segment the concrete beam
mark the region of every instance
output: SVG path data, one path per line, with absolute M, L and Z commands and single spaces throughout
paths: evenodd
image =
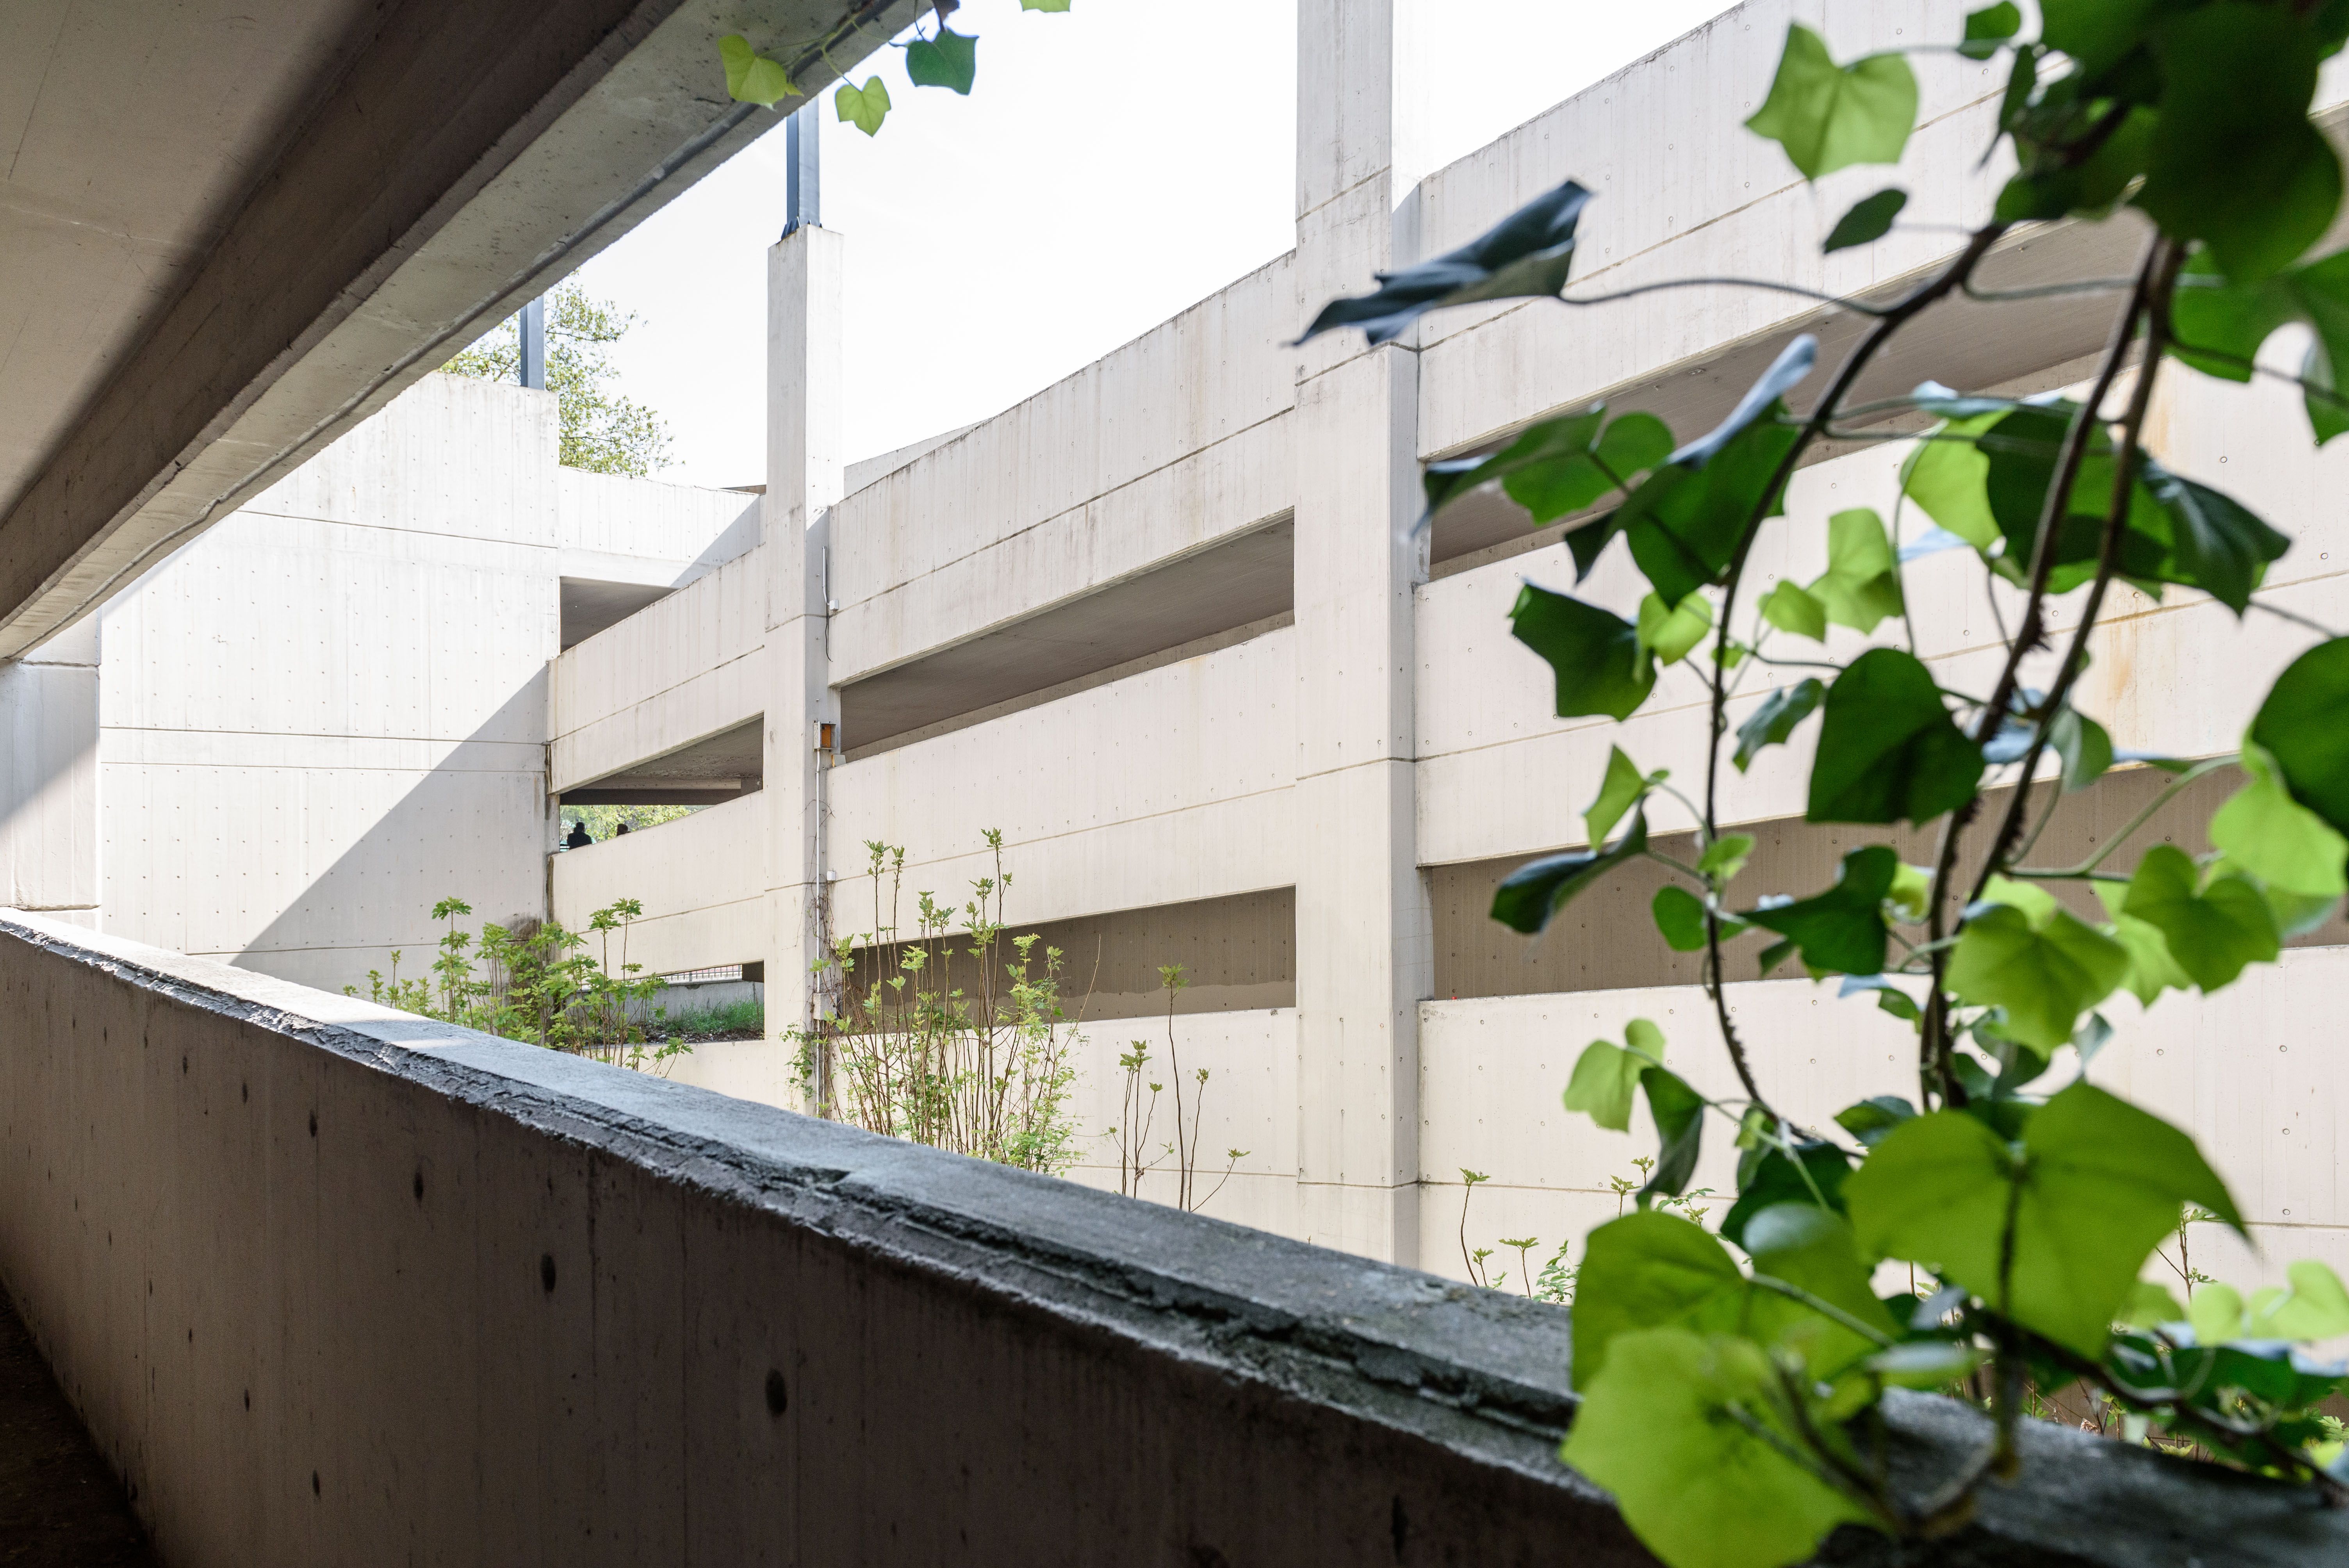
M 802 99 L 762 109 L 725 98 L 716 40 L 737 30 L 781 56 L 811 96 L 924 8 L 916 0 L 409 0 L 371 15 L 372 35 L 269 167 L 179 298 L 159 316 L 0 523 L 0 660 L 31 649 L 440 364 L 450 352 L 575 268 L 777 122 Z

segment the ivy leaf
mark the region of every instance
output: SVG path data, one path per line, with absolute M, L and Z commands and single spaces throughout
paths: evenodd
M 1861 1256 L 1852 1228 L 1840 1212 L 1820 1207 L 1806 1191 L 1799 1200 L 1762 1206 L 1744 1225 L 1742 1244 L 1753 1257 L 1755 1274 L 1779 1279 L 1825 1301 L 1891 1338 L 1899 1330 L 1890 1314 L 1870 1288 L 1870 1264 Z M 1878 1348 L 1878 1344 L 1802 1304 L 1765 1289 L 1755 1292 L 1745 1327 L 1757 1338 L 1800 1351 L 1814 1379 L 1830 1378 Z
M 1723 884 L 1734 879 L 1743 869 L 1755 846 L 1754 837 L 1744 834 L 1728 834 L 1716 839 L 1706 846 L 1697 863 L 1699 872 Z
M 1718 580 L 1734 553 L 1749 520 L 1766 501 L 1768 516 L 1781 511 L 1782 494 L 1769 493 L 1780 463 L 1799 435 L 1785 419 L 1784 395 L 1806 377 L 1816 363 L 1816 339 L 1806 333 L 1791 341 L 1722 424 L 1669 455 L 1607 520 L 1598 544 L 1616 531 L 1627 534 L 1635 562 L 1656 592 L 1669 603 L 1678 604 L 1699 587 Z
M 1643 813 L 1637 813 L 1625 835 L 1613 846 L 1546 857 L 1519 867 L 1497 886 L 1491 911 L 1492 917 L 1526 935 L 1539 932 L 1575 895 L 1618 865 L 1645 851 L 1649 837 Z
M 1707 946 L 1704 903 L 1678 884 L 1667 884 L 1658 890 L 1651 903 L 1651 916 L 1669 947 L 1677 952 L 1696 952 Z
M 2306 1260 L 2292 1263 L 2286 1270 L 2289 1292 L 2261 1291 L 2253 1298 L 2249 1336 L 2305 1342 L 2328 1339 L 2349 1334 L 2349 1292 L 2333 1270 L 2318 1261 Z
M 2022 14 L 2012 0 L 1998 0 L 1997 4 L 1969 13 L 1965 20 L 1964 40 L 1959 46 L 1959 53 L 1968 58 L 1987 59 L 1994 54 L 2001 44 L 2015 36 L 2022 25 Z
M 1857 201 L 1836 223 L 1823 245 L 1823 253 L 1829 253 L 1871 242 L 1886 234 L 1908 200 L 1907 193 L 1899 188 L 1887 188 Z
M 1652 1066 L 1642 1070 L 1640 1079 L 1661 1144 L 1655 1166 L 1634 1200 L 1642 1210 L 1647 1209 L 1657 1195 L 1677 1196 L 1685 1191 L 1700 1156 L 1704 1100 L 1679 1077 L 1661 1066 Z
M 2267 563 L 2281 558 L 2290 548 L 2289 539 L 2225 495 L 2148 462 L 2144 482 L 2170 519 L 2172 562 L 2163 580 L 2200 588 L 2241 616 Z
M 1762 601 L 1758 608 L 1764 621 L 1777 629 L 1815 641 L 1825 641 L 1827 615 L 1826 605 L 1812 593 L 1790 581 L 1781 580 Z
M 1871 1522 L 1864 1508 L 1789 1456 L 1802 1449 L 1795 1424 L 1777 1408 L 1776 1377 L 1762 1351 L 1748 1341 L 1672 1327 L 1645 1327 L 1623 1336 L 1610 1368 L 1584 1374 L 1577 1351 L 1577 1385 L 1583 1397 L 1559 1458 L 1613 1495 L 1627 1525 L 1657 1557 L 1677 1568 L 1752 1568 L 1806 1561 L 1839 1523 Z M 1755 1435 L 1742 1421 L 1759 1423 L 1769 1436 Z
M 797 94 L 797 90 L 781 64 L 758 54 L 743 36 L 730 35 L 720 38 L 719 46 L 730 98 L 771 107 L 781 98 Z
M 1860 1245 L 1880 1255 L 1918 1263 L 1990 1302 L 2015 1321 L 2088 1357 L 2100 1357 L 2111 1324 L 2123 1315 L 2151 1249 L 2177 1228 L 2183 1203 L 2198 1203 L 2241 1232 L 2241 1221 L 2225 1187 L 2184 1132 L 2081 1080 L 2031 1113 L 2018 1149 L 1966 1111 L 1940 1111 L 1904 1123 L 1885 1137 L 1844 1189 Z M 2010 1289 L 2002 1287 L 2001 1268 L 2010 1209 L 2014 1219 Z
M 2158 124 L 2153 129 L 2145 184 L 2135 202 L 2176 239 L 2203 239 L 2230 279 L 2255 282 L 2287 266 L 2327 231 L 2341 201 L 2344 178 L 2338 158 L 2307 117 L 2325 47 L 2296 11 L 2233 0 L 2165 17 L 2154 34 L 2164 83 Z
M 2213 814 L 2209 830 L 2210 841 L 2232 861 L 2275 888 L 2313 898 L 2337 899 L 2349 891 L 2349 841 L 2324 819 L 2295 799 L 2282 780 L 2273 757 L 2254 740 L 2246 739 L 2240 764 L 2251 780 Z
M 843 82 L 833 95 L 837 117 L 842 121 L 851 123 L 869 136 L 875 136 L 892 105 L 885 83 L 877 75 L 869 78 L 861 89 Z
M 2012 410 L 2002 407 L 1949 419 L 1925 437 L 1904 462 L 1901 471 L 1902 490 L 1943 529 L 1986 553 L 1997 544 L 2002 534 L 1986 493 L 1990 459 L 1976 442 Z
M 1430 309 L 1496 298 L 1556 296 L 1566 284 L 1576 241 L 1576 225 L 1592 193 L 1574 181 L 1569 181 L 1510 214 L 1493 229 L 1463 247 L 1395 273 L 1378 275 L 1381 287 L 1371 294 L 1338 299 L 1326 305 L 1298 343 L 1327 331 L 1349 325 L 1361 325 L 1373 346 L 1394 339 Z
M 1604 842 L 1608 834 L 1625 813 L 1645 798 L 1652 783 L 1619 747 L 1611 747 L 1608 765 L 1599 794 L 1583 813 L 1590 843 L 1595 846 Z
M 2079 1016 L 2112 992 L 2130 971 L 2129 954 L 2117 941 L 2095 930 L 2059 907 L 2037 921 L 2012 904 L 1994 904 L 1966 922 L 1946 973 L 1949 988 L 1966 1003 L 2004 1008 L 2006 1035 L 2045 1054 L 2070 1041 Z
M 1541 523 L 1593 504 L 1609 488 L 1604 475 L 1589 457 L 1605 418 L 1605 405 L 1599 404 L 1578 413 L 1536 422 L 1499 450 L 1479 457 L 1428 463 L 1422 479 L 1429 516 L 1487 482 L 1506 481 L 1529 471 L 1543 471 L 1548 476 L 1547 487 L 1566 502 L 1547 516 L 1524 498 L 1514 495 Z M 1584 487 L 1588 487 L 1588 499 L 1578 499 Z
M 2063 763 L 2062 786 L 2066 793 L 2084 789 L 2097 780 L 2112 765 L 2116 756 L 2110 736 L 2100 724 L 2067 706 L 2057 715 L 2050 729 L 2050 739 Z
M 1068 13 L 1071 9 L 1071 0 L 1019 0 L 1022 12 L 1054 13 Z
M 1603 715 L 1619 720 L 1628 718 L 1651 691 L 1656 678 L 1652 662 L 1633 624 L 1592 605 L 1526 583 L 1511 612 L 1512 634 L 1551 665 L 1556 677 L 1556 713 L 1561 717 Z
M 1701 593 L 1692 593 L 1674 606 L 1668 607 L 1661 597 L 1652 593 L 1645 596 L 1640 607 L 1636 634 L 1640 644 L 1651 651 L 1659 664 L 1668 666 L 1689 655 L 1713 625 L 1713 607 Z
M 2335 638 L 2319 645 L 2296 658 L 2276 680 L 2251 726 L 2250 738 L 2266 752 L 2291 794 L 2336 830 L 2349 834 L 2349 638 Z
M 1951 719 L 1929 671 L 1914 656 L 1897 649 L 1878 647 L 1865 653 L 1844 670 L 1826 694 L 1822 728 L 1810 784 L 1807 820 L 1816 822 L 1926 822 L 1972 799 L 1984 767 L 1981 752 Z
M 2199 253 L 2187 265 L 2173 304 L 2174 328 L 2180 343 L 2172 350 L 2176 356 L 2207 374 L 2237 381 L 2249 381 L 2258 353 L 2275 330 L 2296 320 L 2312 327 L 2312 338 L 2302 366 L 2305 409 L 2320 446 L 2349 428 L 2349 416 L 2336 388 L 2334 366 L 2349 362 L 2349 251 L 2343 251 L 2253 284 L 2227 283 L 2210 252 Z
M 1659 1326 L 1728 1331 L 1738 1328 L 1750 1285 L 1721 1242 L 1684 1217 L 1643 1209 L 1599 1226 L 1588 1233 L 1578 1282 L 1577 1311 L 1572 1326 L 1572 1375 L 1577 1389 L 1585 1392 L 1605 1366 L 1614 1340 L 1635 1330 Z
M 2112 922 L 2106 933 L 2125 949 L 2129 965 L 2119 984 L 2149 1007 L 2165 989 L 2189 990 L 2194 982 L 2176 962 L 2160 930 L 2142 919 L 2127 914 L 2124 908 L 2128 892 L 2127 884 L 2097 882 L 2094 886 Z
M 2257 888 L 2242 875 L 2220 875 L 2202 888 L 2200 873 L 2191 858 L 2172 845 L 2161 844 L 2147 850 L 2131 879 L 2122 912 L 2158 928 L 2178 965 L 2206 994 L 2231 984 L 2249 963 L 2274 963 L 2281 950 L 2275 920 Z
M 934 39 L 916 38 L 906 46 L 905 66 L 908 77 L 916 86 L 942 87 L 967 97 L 975 83 L 977 38 L 942 26 Z
M 1749 769 L 1752 759 L 1766 746 L 1783 743 L 1825 697 L 1827 690 L 1818 679 L 1807 677 L 1793 686 L 1775 689 L 1738 728 L 1739 743 L 1733 760 L 1742 773 Z
M 1914 1108 L 1905 1099 L 1890 1096 L 1878 1096 L 1857 1103 L 1837 1113 L 1834 1119 L 1865 1147 L 1872 1149 L 1893 1130 L 1917 1115 Z
M 1868 634 L 1886 617 L 1901 614 L 1903 605 L 1897 558 L 1878 513 L 1862 507 L 1840 511 L 1829 519 L 1829 570 L 1808 587 L 1808 594 L 1823 607 L 1826 620 Z
M 1896 54 L 1870 55 L 1846 67 L 1837 67 L 1819 35 L 1797 24 L 1791 26 L 1775 77 L 1763 108 L 1744 122 L 1756 134 L 1780 142 L 1797 169 L 1810 181 L 1855 163 L 1897 163 L 1915 120 L 1920 98 L 1915 78 L 1905 58 Z
M 1870 975 L 1881 973 L 1889 938 L 1881 905 L 1900 866 L 1898 853 L 1889 845 L 1871 845 L 1847 852 L 1841 861 L 1835 887 L 1812 897 L 1754 909 L 1741 918 L 1786 937 L 1796 944 L 1806 965 L 1814 972 Z
M 1750 1180 L 1742 1184 L 1739 1198 L 1721 1222 L 1721 1235 L 1748 1252 L 1754 1250 L 1744 1239 L 1747 1223 L 1765 1209 L 1780 1204 L 1797 1203 L 1816 1207 L 1823 1197 L 1828 1208 L 1841 1212 L 1841 1191 L 1851 1169 L 1848 1156 L 1832 1144 L 1814 1141 L 1798 1145 L 1801 1169 L 1779 1149 L 1770 1148 L 1755 1164 Z
M 1631 1109 L 1642 1070 L 1661 1064 L 1661 1034 L 1648 1023 L 1647 1036 L 1652 1037 L 1652 1051 L 1618 1047 L 1608 1041 L 1592 1041 L 1578 1060 L 1562 1099 L 1568 1112 L 1587 1113 L 1599 1126 L 1619 1131 L 1629 1131 Z M 1644 1043 L 1637 1029 L 1648 1020 L 1633 1020 L 1633 1030 L 1626 1032 L 1635 1047 Z

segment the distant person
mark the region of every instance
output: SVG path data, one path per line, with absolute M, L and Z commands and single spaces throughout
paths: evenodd
M 623 821 L 616 828 L 614 837 L 626 834 L 631 830 L 628 823 Z
M 594 841 L 583 820 L 574 819 L 569 833 L 564 841 L 565 848 L 575 848 L 586 846 Z

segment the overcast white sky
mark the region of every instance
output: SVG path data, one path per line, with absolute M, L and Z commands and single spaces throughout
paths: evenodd
M 968 98 L 905 82 L 900 49 L 885 49 L 852 75 L 881 74 L 895 105 L 877 139 L 833 120 L 823 127 L 823 222 L 848 237 L 846 455 L 856 460 L 1001 411 L 1289 248 L 1293 241 L 1295 0 L 1188 0 L 1177 8 L 1134 0 L 1075 0 L 1069 14 L 1020 13 L 1017 0 L 966 0 L 956 25 L 981 38 L 976 89 Z M 742 485 L 761 480 L 765 252 L 780 233 L 784 211 L 783 135 L 778 129 L 581 270 L 584 286 L 641 317 L 616 356 L 629 395 L 660 411 L 672 428 L 676 464 L 660 477 L 690 484 Z M 1405 0 L 1422 9 L 1407 25 L 1405 90 L 1418 95 L 1424 145 L 1412 160 L 1416 173 L 1447 163 L 1727 8 L 1720 0 L 1650 0 L 1633 6 L 1587 0 Z

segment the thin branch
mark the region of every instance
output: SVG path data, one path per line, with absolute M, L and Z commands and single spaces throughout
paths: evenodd
M 1661 291 L 1713 286 L 1749 288 L 1802 297 L 1873 317 L 1888 316 L 1893 307 L 1878 306 L 1852 297 L 1834 294 L 1777 281 L 1728 276 L 1702 276 L 1661 281 L 1631 286 L 1602 294 L 1576 297 L 1557 296 L 1559 303 L 1578 307 L 1613 303 Z
M 1909 320 L 1963 284 L 2005 229 L 1994 222 L 1977 232 L 1964 249 L 1941 273 L 1880 314 L 1865 337 L 1847 355 L 1798 435 L 1763 489 L 1744 523 L 1728 571 L 1713 663 L 1704 822 L 1709 836 L 1716 830 L 1722 743 L 1726 731 L 1727 686 L 1723 670 L 1736 597 L 1754 542 L 1772 503 L 1794 473 L 1803 453 L 1833 421 L 1841 401 L 1885 344 Z M 1718 1023 L 1733 1067 L 1752 1100 L 1777 1119 L 1759 1088 L 1727 1006 L 1720 914 L 1708 907 L 1706 923 L 1709 986 Z
M 2330 639 L 2341 637 L 2341 634 L 2309 617 L 2254 597 L 2250 602 L 2251 607 Z

